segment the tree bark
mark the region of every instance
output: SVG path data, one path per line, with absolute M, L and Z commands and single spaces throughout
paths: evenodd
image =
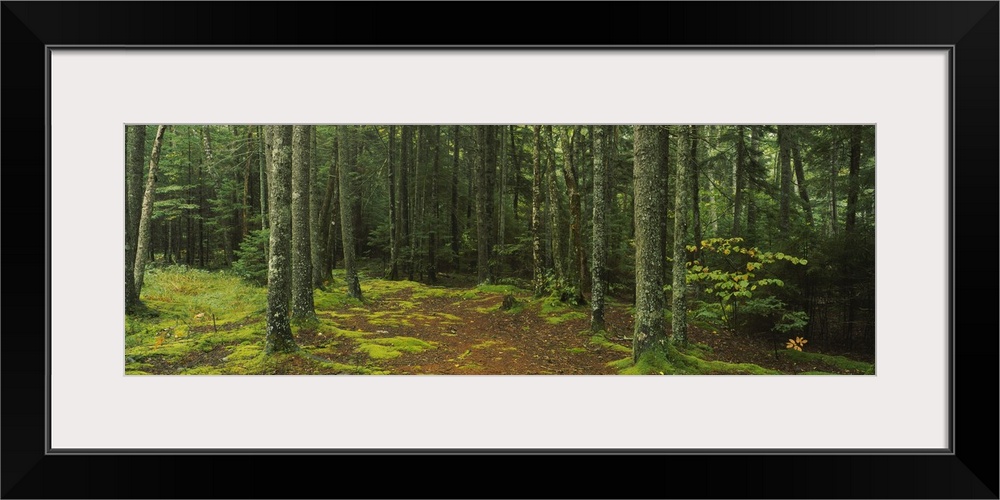
M 548 145 L 547 150 L 548 190 L 549 204 L 548 208 L 550 221 L 549 225 L 551 233 L 551 247 L 553 267 L 557 280 L 561 280 L 565 273 L 562 252 L 560 224 L 561 214 L 560 197 L 557 185 L 557 173 L 555 167 L 554 151 L 555 145 L 552 126 L 546 126 Z
M 401 131 L 400 173 L 397 188 L 398 194 L 397 198 L 399 208 L 398 212 L 399 216 L 396 226 L 400 229 L 398 241 L 399 245 L 409 240 L 410 226 L 409 192 L 408 177 L 410 166 L 409 162 L 410 156 L 410 146 L 412 142 L 412 126 L 407 125 L 403 125 Z M 412 270 L 409 264 L 410 259 L 398 254 L 399 259 L 404 263 L 403 270 L 412 280 Z
M 692 204 L 691 195 L 691 190 L 689 186 L 691 173 L 690 168 L 694 163 L 690 157 L 688 162 L 678 162 L 675 195 L 674 241 L 672 269 L 672 318 L 671 341 L 682 344 L 687 343 L 686 300 L 686 238 L 688 221 L 687 217 L 688 207 Z M 688 131 L 690 143 L 695 144 L 696 131 L 695 126 L 690 126 Z M 695 241 L 695 245 L 699 245 L 700 241 Z M 692 155 L 696 152 L 692 147 Z
M 389 226 L 390 248 L 389 279 L 398 281 L 399 277 L 398 257 L 399 251 L 398 227 L 396 217 L 397 208 L 396 203 L 395 174 L 395 125 L 389 125 L 388 130 L 388 144 L 387 163 L 389 202 Z
M 144 282 L 144 273 L 151 237 L 151 220 L 153 205 L 155 197 L 155 186 L 162 142 L 166 126 L 161 124 L 157 129 L 149 164 L 138 229 L 136 252 L 136 258 L 134 264 L 135 297 L 139 298 Z
M 742 236 L 741 220 L 742 216 L 744 201 L 744 195 L 746 176 L 746 164 L 747 154 L 745 140 L 745 126 L 737 126 L 737 158 L 733 173 L 734 181 L 734 205 L 733 210 L 732 233 L 733 238 Z
M 669 205 L 669 191 L 670 181 L 669 177 L 670 155 L 670 130 L 669 126 L 661 126 L 657 128 L 658 148 L 657 154 L 658 164 L 657 173 L 659 181 L 661 202 L 664 209 L 663 213 L 658 214 L 660 231 L 661 231 L 661 255 L 666 256 L 668 251 L 668 237 L 672 228 L 668 227 L 669 217 L 667 217 L 667 208 Z M 662 283 L 668 282 L 669 278 L 667 274 L 667 265 L 662 266 Z
M 433 133 L 434 137 L 433 146 L 432 173 L 429 182 L 431 212 L 430 221 L 430 228 L 428 232 L 428 266 L 427 270 L 429 283 L 437 283 L 437 257 L 436 253 L 437 245 L 437 227 L 440 213 L 437 196 L 437 179 L 439 175 L 440 163 L 440 126 L 433 126 Z
M 265 353 L 290 352 L 298 349 L 293 337 L 289 321 L 289 305 L 291 293 L 291 250 L 292 228 L 291 200 L 292 182 L 292 126 L 283 126 L 269 125 L 273 156 L 268 177 L 269 185 L 269 216 L 270 220 L 267 301 L 267 310 L 265 348 Z
M 323 238 L 322 222 L 323 184 L 320 180 L 318 151 L 317 144 L 317 126 L 309 125 L 309 170 L 310 200 L 309 204 L 310 226 L 310 237 L 312 288 L 322 289 L 326 276 L 323 272 L 323 265 L 325 250 L 325 238 Z
M 292 320 L 299 321 L 315 319 L 313 292 L 310 205 L 310 159 L 309 126 L 295 125 L 293 129 L 292 146 L 292 192 L 291 196 L 292 210 Z
M 541 218 L 542 214 L 541 199 L 541 179 L 545 174 L 541 165 L 541 129 L 540 125 L 533 125 L 533 132 L 534 142 L 533 155 L 532 202 L 531 223 L 532 245 L 533 275 L 533 289 L 535 298 L 543 295 L 545 282 L 543 268 L 541 242 Z
M 634 196 L 636 292 L 633 345 L 633 361 L 637 361 L 645 353 L 665 349 L 667 340 L 664 330 L 662 268 L 664 261 L 661 251 L 659 216 L 664 211 L 659 194 L 661 187 L 659 181 L 657 151 L 658 151 L 656 126 L 635 125 L 634 130 Z M 682 241 L 681 233 L 677 233 L 676 241 Z M 678 193 L 684 192 L 678 184 Z M 679 166 L 678 171 L 684 170 Z
M 477 138 L 477 148 L 476 197 L 477 243 L 477 270 L 478 284 L 491 284 L 494 279 L 491 263 L 492 257 L 492 239 L 494 230 L 493 203 L 493 180 L 496 176 L 495 139 L 495 128 L 491 126 L 476 126 Z
M 584 277 L 586 273 L 586 262 L 582 244 L 582 213 L 577 170 L 573 162 L 575 143 L 574 137 L 579 135 L 579 126 L 575 127 L 571 136 L 567 126 L 562 129 L 562 148 L 564 156 L 563 168 L 570 199 L 570 248 L 573 253 L 573 262 L 570 266 L 570 280 L 576 290 L 577 295 L 575 299 L 577 303 L 584 303 L 582 292 L 584 285 Z
M 604 125 L 593 126 L 593 203 L 591 293 L 591 330 L 597 332 L 605 329 L 604 311 L 607 282 L 607 231 L 606 227 L 608 194 L 607 189 L 609 164 L 609 156 L 607 150 L 607 129 Z
M 126 126 L 126 173 L 125 250 L 125 290 L 126 312 L 131 314 L 139 304 L 139 291 L 136 287 L 135 276 L 136 251 L 138 243 L 139 226 L 141 217 L 143 190 L 142 182 L 143 164 L 145 148 L 145 125 Z
M 339 174 L 341 190 L 340 200 L 343 247 L 348 295 L 359 300 L 363 300 L 355 257 L 356 244 L 355 239 L 355 200 L 358 195 L 356 176 L 354 171 L 355 151 L 351 146 L 352 138 L 348 126 L 338 126 L 338 139 L 340 151 L 339 158 Z
M 813 214 L 805 180 L 804 168 L 799 147 L 797 145 L 792 148 L 792 156 L 799 195 L 802 201 L 803 207 L 805 211 L 807 223 L 811 229 L 814 224 Z
M 781 233 L 787 235 L 790 229 L 790 210 L 791 188 L 791 155 L 790 132 L 788 126 L 778 126 L 779 159 L 780 165 L 780 192 L 779 215 L 779 229 Z
M 694 244 L 698 248 L 694 254 L 695 259 L 699 259 L 701 255 L 700 248 L 700 242 L 702 238 L 700 214 L 699 180 L 700 180 L 698 159 L 697 156 L 698 151 L 699 131 L 698 126 L 692 125 L 689 128 L 689 140 L 690 150 L 688 158 L 688 170 L 686 173 L 687 182 L 686 186 L 690 191 L 690 197 L 688 205 L 692 215 L 691 222 Z
M 451 245 L 453 264 L 456 272 L 460 272 L 460 237 L 458 215 L 458 174 L 460 151 L 460 141 L 459 143 L 460 131 L 458 125 L 453 125 L 453 136 L 454 146 L 451 182 L 451 215 L 450 219 L 451 235 Z

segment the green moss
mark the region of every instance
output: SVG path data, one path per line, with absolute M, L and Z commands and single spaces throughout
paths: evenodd
M 632 349 L 610 341 L 605 337 L 604 332 L 599 332 L 599 333 L 592 335 L 589 340 L 590 344 L 614 351 L 626 353 L 631 353 Z M 588 331 L 584 333 L 590 333 Z
M 497 294 L 523 294 L 527 292 L 512 285 L 478 285 L 476 288 L 479 292 Z
M 584 347 L 570 347 L 565 349 L 567 350 L 565 351 L 575 354 L 582 354 L 587 352 L 587 349 Z
M 472 349 L 483 349 L 504 343 L 501 341 L 492 340 L 488 340 L 471 346 Z
M 567 312 L 561 315 L 553 316 L 549 316 L 544 318 L 547 323 L 555 325 L 563 323 L 569 321 L 579 319 L 585 319 L 589 316 L 582 312 Z
M 258 357 L 262 354 L 263 350 L 262 346 L 257 344 L 244 344 L 235 346 L 230 349 L 230 352 L 223 360 L 230 363 L 251 360 Z
M 484 369 L 484 366 L 474 362 L 456 367 L 458 370 L 469 371 L 480 371 Z
M 837 375 L 835 374 L 830 372 L 820 371 L 806 371 L 804 372 L 800 372 L 796 374 L 798 375 Z
M 398 357 L 404 353 L 418 353 L 430 349 L 436 349 L 436 343 L 424 341 L 416 338 L 399 336 L 395 337 L 387 337 L 358 339 L 359 345 L 354 351 L 368 355 L 371 359 L 376 360 L 392 359 Z
M 213 366 L 200 366 L 191 368 L 184 369 L 177 373 L 183 375 L 219 375 L 225 373 L 218 368 Z
M 439 298 L 457 297 L 461 296 L 464 292 L 442 287 L 424 286 L 414 290 L 412 297 L 414 299 Z
M 814 363 L 818 362 L 827 364 L 847 372 L 862 374 L 874 374 L 874 365 L 871 363 L 853 360 L 843 356 L 829 355 L 819 353 L 799 351 L 791 349 L 779 351 L 779 354 L 797 362 L 808 363 Z
M 673 344 L 668 344 L 664 350 L 655 349 L 645 352 L 636 363 L 632 364 L 629 358 L 608 364 L 618 369 L 621 374 L 662 374 L 666 375 L 727 374 L 752 374 L 756 375 L 775 374 L 781 374 L 778 371 L 764 368 L 752 363 L 730 363 L 719 361 L 710 361 L 699 358 L 697 354 L 703 354 L 705 350 L 689 347 L 676 348 Z

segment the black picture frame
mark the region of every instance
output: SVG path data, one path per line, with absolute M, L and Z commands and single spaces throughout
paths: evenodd
M 6 328 L 2 340 L 2 494 L 4 498 L 186 497 L 523 497 L 890 498 L 998 498 L 996 355 L 996 282 L 998 127 L 1000 3 L 990 2 L 744 2 L 556 3 L 553 8 L 565 14 L 554 20 L 541 15 L 536 4 L 482 4 L 235 2 L 2 2 L 3 134 L 2 162 L 10 190 L 6 199 L 8 239 L 4 254 L 21 269 L 45 269 L 45 277 L 8 281 Z M 362 453 L 354 455 L 250 454 L 138 454 L 48 455 L 45 435 L 49 268 L 47 90 L 47 46 L 307 46 L 358 45 L 493 46 L 498 45 L 572 46 L 809 47 L 951 47 L 952 71 L 951 307 L 953 355 L 951 453 L 937 454 L 730 454 L 712 453 L 674 454 L 474 453 Z M 391 478 L 374 483 L 358 479 L 369 471 Z M 316 466 L 331 472 L 308 479 Z M 458 486 L 470 481 L 481 485 L 471 489 Z M 572 478 L 558 472 L 577 471 Z

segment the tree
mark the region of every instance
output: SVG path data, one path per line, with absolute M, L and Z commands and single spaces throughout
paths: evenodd
M 779 152 L 780 162 L 780 199 L 779 228 L 782 233 L 787 234 L 790 228 L 790 209 L 791 187 L 791 148 L 790 135 L 788 126 L 778 126 L 778 133 Z
M 135 271 L 136 252 L 142 208 L 142 167 L 145 149 L 145 125 L 126 126 L 126 181 L 125 246 L 125 289 L 126 313 L 132 313 L 139 305 L 139 291 L 136 287 L 134 270 Z
M 354 166 L 356 160 L 355 151 L 352 147 L 352 135 L 348 126 L 338 126 L 338 138 L 340 154 L 338 155 L 341 192 L 340 200 L 341 214 L 341 227 L 347 286 L 348 295 L 359 300 L 363 300 L 359 279 L 355 253 L 356 249 L 355 234 L 355 201 L 358 196 L 358 189 Z
M 311 236 L 310 205 L 310 163 L 309 126 L 295 125 L 292 129 L 292 192 L 291 197 L 292 237 L 292 320 L 305 321 L 315 319 L 315 313 L 313 297 Z
M 747 153 L 745 141 L 745 126 L 736 126 L 737 137 L 736 152 L 737 157 L 734 165 L 733 180 L 734 197 L 733 208 L 732 233 L 734 237 L 742 236 L 742 228 L 740 224 L 742 216 L 744 201 L 744 193 L 746 181 L 746 171 Z
M 796 178 L 798 192 L 801 199 L 803 207 L 805 211 L 807 223 L 810 228 L 814 225 L 812 208 L 806 185 L 806 181 L 803 163 L 799 146 L 794 144 L 792 151 L 792 156 Z
M 412 126 L 401 125 L 399 176 L 397 186 L 398 215 L 396 244 L 399 248 L 402 243 L 409 240 L 410 226 L 410 217 L 408 176 L 410 168 L 410 146 L 412 142 Z M 412 268 L 409 264 L 410 259 L 404 259 L 397 249 L 397 257 L 408 264 L 403 269 L 412 280 Z
M 607 178 L 609 158 L 607 147 L 607 127 L 598 125 L 593 128 L 593 204 L 592 249 L 591 330 L 597 332 L 605 329 L 604 313 L 605 293 L 607 285 L 607 251 L 606 247 L 607 237 L 606 221 L 607 217 L 608 178 Z
M 686 284 L 686 248 L 685 241 L 687 230 L 687 211 L 692 202 L 689 186 L 691 171 L 691 167 L 695 162 L 693 158 L 689 157 L 687 162 L 678 162 L 677 173 L 674 217 L 674 243 L 672 269 L 672 319 L 671 340 L 677 343 L 685 343 L 687 339 L 687 328 L 686 315 L 687 311 L 686 294 L 687 289 Z M 693 125 L 688 127 L 689 140 L 695 145 L 696 129 Z M 697 151 L 693 146 L 689 154 L 694 155 Z
M 491 261 L 492 257 L 493 229 L 494 224 L 493 199 L 494 180 L 496 175 L 496 159 L 495 154 L 496 132 L 495 127 L 481 125 L 476 127 L 477 145 L 476 198 L 477 250 L 477 267 L 478 283 L 483 284 L 492 283 L 494 279 Z
M 389 280 L 399 280 L 399 268 L 398 264 L 399 256 L 399 231 L 397 221 L 397 215 L 395 177 L 395 172 L 396 168 L 395 161 L 395 126 L 391 125 L 388 127 L 387 168 L 389 203 L 389 227 L 390 249 Z
M 460 251 L 460 235 L 458 215 L 458 176 L 460 149 L 460 132 L 458 124 L 452 127 L 453 133 L 454 150 L 453 151 L 451 181 L 451 211 L 450 216 L 451 238 L 451 248 L 454 268 L 456 272 L 460 271 L 461 266 Z
M 437 240 L 437 224 L 440 217 L 440 211 L 437 196 L 437 179 L 439 174 L 440 162 L 440 127 L 436 125 L 433 129 L 434 140 L 433 143 L 433 154 L 432 173 L 430 179 L 430 203 L 432 211 L 428 236 L 428 261 L 427 265 L 428 281 L 435 284 L 437 280 L 437 260 L 436 251 L 438 243 Z
M 149 163 L 147 178 L 138 228 L 136 255 L 134 266 L 135 297 L 139 297 L 144 281 L 144 274 L 148 248 L 150 243 L 151 227 L 151 219 L 155 194 L 155 187 L 162 143 L 166 125 L 159 125 L 157 130 Z
M 576 292 L 575 302 L 579 304 L 585 303 L 582 292 L 584 285 L 584 277 L 586 273 L 586 261 L 583 249 L 582 234 L 582 219 L 581 198 L 579 190 L 578 174 L 573 161 L 575 145 L 575 137 L 579 136 L 580 126 L 575 126 L 571 136 L 567 126 L 562 129 L 563 170 L 570 198 L 570 248 L 573 253 L 573 261 L 569 267 L 569 278 Z
M 545 281 L 542 265 L 541 237 L 540 233 L 541 229 L 542 207 L 541 183 L 545 173 L 541 165 L 541 129 L 540 125 L 533 125 L 533 132 L 534 141 L 533 156 L 532 199 L 531 225 L 532 243 L 533 277 L 533 290 L 536 297 L 541 296 L 544 290 Z
M 665 349 L 667 340 L 664 330 L 663 304 L 664 300 L 661 267 L 664 261 L 659 240 L 662 236 L 659 226 L 659 216 L 664 210 L 659 192 L 657 132 L 655 126 L 635 125 L 634 130 L 634 197 L 636 292 L 633 345 L 633 361 L 637 361 L 645 353 Z M 675 241 L 683 242 L 682 232 L 675 232 Z M 678 196 L 685 196 L 683 186 L 677 185 Z M 685 170 L 678 167 L 679 173 Z
M 846 226 L 846 231 L 850 236 L 855 233 L 857 217 L 859 186 L 860 159 L 861 147 L 861 138 L 862 126 L 856 125 L 850 127 L 850 156 L 847 199 Z
M 290 352 L 298 349 L 293 337 L 289 320 L 289 304 L 291 293 L 291 250 L 292 228 L 291 200 L 292 182 L 292 144 L 293 133 L 292 126 L 269 125 L 273 156 L 268 176 L 269 206 L 269 248 L 265 353 Z
M 557 187 L 557 173 L 555 167 L 554 152 L 555 144 L 552 125 L 546 127 L 548 143 L 547 151 L 548 177 L 548 201 L 549 225 L 551 242 L 552 266 L 556 279 L 561 280 L 564 274 L 564 269 L 561 245 L 560 227 L 561 211 L 559 191 Z

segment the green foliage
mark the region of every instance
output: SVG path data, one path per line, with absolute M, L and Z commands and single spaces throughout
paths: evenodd
M 740 315 L 747 315 L 773 318 L 773 330 L 782 333 L 802 330 L 809 320 L 805 312 L 788 310 L 786 304 L 772 295 L 761 295 L 766 287 L 786 285 L 783 280 L 763 273 L 765 267 L 780 262 L 787 262 L 793 265 L 807 265 L 808 260 L 778 252 L 762 251 L 758 248 L 741 245 L 743 238 L 712 238 L 701 241 L 702 259 L 715 258 L 718 264 L 710 266 L 699 260 L 687 263 L 686 281 L 691 284 L 704 286 L 706 293 L 718 300 L 717 306 L 700 301 L 695 309 L 695 319 L 715 325 L 724 324 L 732 330 L 737 330 L 745 319 Z M 690 245 L 687 250 L 694 252 L 700 249 Z
M 240 248 L 235 252 L 238 260 L 234 262 L 232 268 L 234 273 L 249 283 L 259 286 L 267 286 L 269 238 L 269 229 L 255 230 L 240 244 Z

